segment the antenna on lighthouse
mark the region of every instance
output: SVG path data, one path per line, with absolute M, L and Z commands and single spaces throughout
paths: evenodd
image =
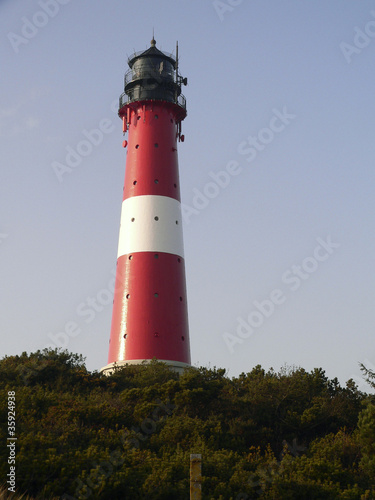
M 178 56 L 178 41 L 176 41 L 176 84 L 178 84 L 178 63 L 179 65 Z M 177 101 L 177 98 L 176 99 Z

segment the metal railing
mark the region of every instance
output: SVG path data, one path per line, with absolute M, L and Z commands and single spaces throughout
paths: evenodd
M 120 97 L 119 100 L 119 109 L 120 109 L 127 104 L 136 100 L 137 99 L 133 99 L 131 93 L 130 96 L 123 92 Z M 175 101 L 172 101 L 186 111 L 186 99 L 184 95 L 180 93 Z M 159 99 L 162 100 L 164 99 Z

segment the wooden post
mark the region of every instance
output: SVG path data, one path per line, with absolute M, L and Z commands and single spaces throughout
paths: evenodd
M 201 500 L 201 482 L 202 478 L 201 474 L 202 462 L 202 454 L 191 454 L 190 457 L 190 500 Z

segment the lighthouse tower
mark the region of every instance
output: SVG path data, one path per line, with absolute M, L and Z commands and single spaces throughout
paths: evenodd
M 114 365 L 137 364 L 155 358 L 180 371 L 190 365 L 190 355 L 180 193 L 177 148 L 177 142 L 184 140 L 181 130 L 181 122 L 186 116 L 186 101 L 181 92 L 181 85 L 188 82 L 180 76 L 178 69 L 178 46 L 175 56 L 159 51 L 153 38 L 149 49 L 133 54 L 128 61 L 130 69 L 126 72 L 124 93 L 120 96 L 119 115 L 123 122 L 123 131 L 128 133 L 128 139 L 122 143 L 127 149 L 127 154 L 119 239 L 111 332 L 110 337 L 108 364 L 101 371 L 112 372 Z

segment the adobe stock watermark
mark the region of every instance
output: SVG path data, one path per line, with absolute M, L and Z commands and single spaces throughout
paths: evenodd
M 372 38 L 375 38 L 375 20 L 371 20 L 366 23 L 362 30 L 359 26 L 354 26 L 354 36 L 351 44 L 342 40 L 339 46 L 348 64 L 350 64 L 352 60 L 352 56 L 355 54 L 360 54 L 364 48 L 366 48 L 370 43 Z M 374 19 L 375 17 L 375 9 L 369 12 Z
M 52 18 L 56 17 L 60 10 L 60 6 L 68 4 L 72 0 L 40 0 L 38 3 L 40 9 L 33 14 L 30 19 L 25 16 L 21 18 L 22 23 L 21 34 L 10 32 L 6 35 L 10 42 L 14 52 L 18 54 L 21 46 L 28 45 L 33 38 L 38 34 L 40 29 L 44 28 Z
M 116 269 L 112 269 L 111 274 L 113 275 L 108 282 L 107 286 L 101 289 L 96 293 L 87 297 L 76 306 L 75 313 L 79 320 L 73 319 L 67 321 L 62 329 L 55 333 L 49 332 L 47 335 L 51 342 L 43 347 L 46 348 L 57 348 L 66 349 L 69 344 L 71 339 L 78 337 L 82 332 L 82 328 L 84 324 L 88 325 L 94 321 L 98 314 L 102 313 L 108 306 L 113 304 L 114 293 L 119 289 L 121 290 L 126 277 L 116 273 Z
M 150 417 L 145 418 L 139 427 L 134 427 L 121 433 L 120 440 L 123 450 L 119 447 L 111 453 L 107 460 L 98 463 L 94 463 L 89 475 L 85 480 L 85 484 L 81 479 L 77 478 L 75 482 L 77 486 L 74 497 L 65 493 L 61 498 L 67 500 L 77 500 L 83 498 L 87 499 L 98 489 L 105 480 L 113 474 L 114 468 L 119 467 L 125 462 L 127 452 L 132 449 L 139 449 L 140 443 L 145 441 L 156 431 L 158 422 L 164 420 L 172 414 L 177 405 L 172 404 L 169 399 L 164 403 L 159 398 L 155 400 L 155 407 Z
M 40 362 L 33 360 L 26 366 L 22 364 L 17 366 L 17 372 L 19 372 L 21 378 L 22 378 L 24 385 L 28 385 L 37 377 L 38 373 L 44 370 L 48 365 L 48 361 L 44 360 Z
M 230 353 L 234 354 L 234 346 L 243 344 L 244 340 L 249 338 L 263 325 L 265 320 L 271 317 L 281 305 L 285 303 L 287 299 L 286 291 L 281 288 L 275 288 L 269 293 L 267 297 L 259 301 L 253 301 L 253 308 L 245 320 L 240 315 L 237 319 L 236 334 L 224 332 L 222 337 Z M 309 279 L 311 275 L 315 273 L 321 264 L 329 258 L 340 245 L 332 241 L 329 234 L 325 239 L 317 238 L 318 245 L 314 249 L 311 256 L 305 257 L 299 265 L 293 265 L 282 274 L 281 279 L 282 283 L 287 286 L 287 290 L 293 292 L 297 291 L 301 286 L 303 282 Z
M 83 159 L 91 155 L 95 148 L 101 145 L 105 136 L 110 134 L 116 129 L 111 119 L 105 118 L 99 122 L 98 127 L 90 130 L 84 129 L 82 132 L 83 138 L 73 147 L 67 144 L 66 149 L 65 162 L 63 163 L 55 160 L 51 163 L 51 167 L 54 172 L 59 183 L 62 183 L 64 179 L 64 175 L 71 173 L 82 163 Z M 117 101 L 113 101 L 111 107 L 111 111 L 117 112 Z
M 224 20 L 224 16 L 226 13 L 233 12 L 234 8 L 243 3 L 243 0 L 228 0 L 224 1 L 220 0 L 213 0 L 212 4 L 221 22 Z
M 192 200 L 190 205 L 185 203 L 181 203 L 182 216 L 185 223 L 190 224 L 190 219 L 193 215 L 197 216 L 208 207 L 210 201 L 216 198 L 231 182 L 231 178 L 239 175 L 243 170 L 243 168 L 238 160 L 231 160 L 227 164 L 224 170 L 214 172 L 210 171 L 208 175 L 212 178 L 206 183 L 202 189 L 194 188 Z M 268 126 L 260 129 L 256 135 L 251 135 L 245 140 L 240 142 L 237 148 L 237 152 L 240 156 L 244 156 L 247 163 L 252 163 L 256 158 L 260 152 L 264 151 L 267 146 L 273 141 L 276 135 L 281 133 L 297 116 L 288 112 L 286 106 L 283 106 L 282 111 L 275 108 L 272 109 L 273 114 L 269 121 Z
M 7 239 L 9 235 L 5 233 L 0 233 L 0 244 L 1 244 Z
M 247 486 L 255 490 L 254 492 L 257 496 L 262 494 L 266 488 L 267 483 L 272 484 L 275 479 L 280 475 L 280 464 L 275 459 L 273 463 L 260 466 L 255 472 L 251 473 L 247 481 Z M 308 449 L 304 446 L 298 445 L 297 439 L 294 437 L 292 445 L 285 440 L 283 440 L 283 445 L 284 449 L 280 454 L 279 459 L 281 461 L 285 454 L 289 454 L 294 457 L 298 457 Z M 235 500 L 250 500 L 251 498 L 247 493 L 241 492 L 236 496 Z

